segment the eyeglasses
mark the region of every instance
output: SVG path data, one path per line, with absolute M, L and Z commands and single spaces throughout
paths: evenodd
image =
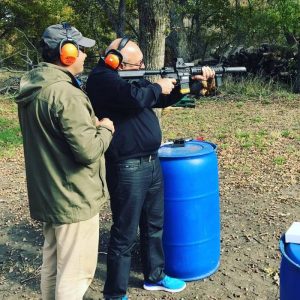
M 141 68 L 144 64 L 144 60 L 143 59 L 138 63 L 140 64 L 134 64 L 126 62 L 123 61 L 123 63 L 128 65 L 135 66 Z
M 81 52 L 85 53 L 86 50 L 85 47 L 79 45 L 78 47 Z

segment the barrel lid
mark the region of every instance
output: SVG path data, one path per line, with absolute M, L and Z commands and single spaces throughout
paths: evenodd
M 300 265 L 300 244 L 290 243 L 286 243 L 285 248 L 286 253 L 290 259 L 294 261 L 296 264 Z
M 183 146 L 177 146 L 172 142 L 163 144 L 160 148 L 158 152 L 159 153 L 159 157 L 164 158 L 173 158 L 171 157 L 180 158 L 193 157 L 208 154 L 215 151 L 216 146 L 213 144 L 209 142 L 192 140 L 193 141 L 186 141 Z

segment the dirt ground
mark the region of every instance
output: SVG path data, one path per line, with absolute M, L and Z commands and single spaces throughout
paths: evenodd
M 218 144 L 218 153 L 220 188 L 221 222 L 221 259 L 220 266 L 215 274 L 203 280 L 188 282 L 186 290 L 178 294 L 146 291 L 142 289 L 142 280 L 138 246 L 134 251 L 128 295 L 130 299 L 161 300 L 179 299 L 183 300 L 202 299 L 246 299 L 273 300 L 279 298 L 279 268 L 281 256 L 278 247 L 280 237 L 294 221 L 300 221 L 300 184 L 299 180 L 300 166 L 300 99 L 280 101 L 276 100 L 270 102 L 258 101 L 237 102 L 233 101 L 205 101 L 198 103 L 196 109 L 180 109 L 163 111 L 163 131 L 165 140 L 177 137 L 195 137 L 202 136 L 207 140 Z M 34 222 L 29 219 L 22 149 L 20 148 L 14 158 L 3 158 L 0 162 L 1 183 L 0 188 L 0 299 L 40 299 L 39 282 L 40 274 L 42 237 L 40 224 Z M 107 203 L 101 213 L 101 240 L 99 250 L 99 260 L 95 277 L 84 299 L 102 299 L 102 292 L 105 275 L 105 263 L 111 216 Z

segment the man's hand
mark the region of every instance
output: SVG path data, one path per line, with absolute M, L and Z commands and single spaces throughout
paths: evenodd
M 209 67 L 208 66 L 204 66 L 203 68 L 202 66 L 202 75 L 198 75 L 192 76 L 192 79 L 195 80 L 199 80 L 203 81 L 202 80 L 206 81 L 212 79 L 214 79 L 215 75 L 215 71 Z
M 160 85 L 162 89 L 162 94 L 163 94 L 167 95 L 171 93 L 171 92 L 174 88 L 174 86 L 176 83 L 176 79 L 172 78 L 161 78 L 157 80 L 156 83 Z
M 100 120 L 99 121 L 97 117 L 96 119 L 96 127 L 101 126 L 108 128 L 110 131 L 111 129 L 111 131 L 113 134 L 115 130 L 114 127 L 113 122 L 108 118 L 104 118 Z

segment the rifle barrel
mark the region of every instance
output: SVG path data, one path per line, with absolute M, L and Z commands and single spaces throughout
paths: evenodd
M 210 66 L 210 68 L 214 70 L 216 74 L 233 73 L 242 73 L 247 71 L 246 68 L 247 67 L 230 67 L 214 66 Z M 204 67 L 200 66 L 202 67 L 191 67 L 192 75 L 194 75 L 202 74 L 202 68 Z
M 247 72 L 247 71 L 246 67 L 224 67 L 226 73 L 242 73 Z

